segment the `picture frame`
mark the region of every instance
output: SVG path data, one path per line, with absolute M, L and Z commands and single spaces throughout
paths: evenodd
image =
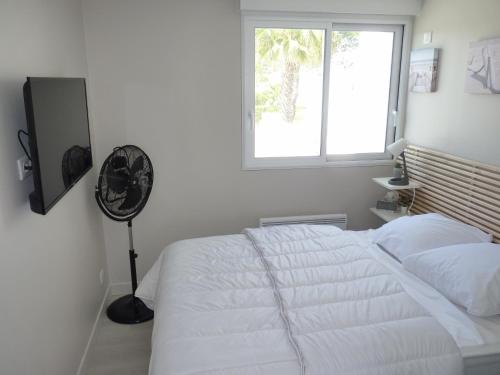
M 439 49 L 435 48 L 427 48 L 423 49 L 419 49 L 412 51 L 410 61 L 410 77 L 409 88 L 411 92 L 418 93 L 429 93 L 437 91 L 438 67 L 439 63 Z
M 465 92 L 472 94 L 500 94 L 500 38 L 494 38 L 470 43 L 466 74 Z

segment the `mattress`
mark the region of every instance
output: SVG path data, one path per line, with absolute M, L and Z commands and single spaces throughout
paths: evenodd
M 485 342 L 472 323 L 463 327 L 456 322 L 462 317 L 451 310 L 443 315 L 435 314 L 441 301 L 423 291 L 422 286 L 394 264 L 363 234 L 342 231 L 334 226 L 293 226 L 252 230 L 246 235 L 234 235 L 182 241 L 169 246 L 143 280 L 136 294 L 155 310 L 150 375 L 193 374 L 301 374 L 304 363 L 306 374 L 427 374 L 454 375 L 462 373 L 464 367 L 459 345 L 478 346 Z

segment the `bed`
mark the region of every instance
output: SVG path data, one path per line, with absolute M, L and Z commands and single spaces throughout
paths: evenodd
M 427 284 L 405 270 L 399 263 L 373 243 L 369 232 L 344 231 L 332 226 L 297 225 L 246 230 L 243 234 L 180 241 L 167 247 L 142 281 L 136 294 L 156 311 L 149 375 L 233 375 L 337 374 L 344 375 L 402 374 L 475 375 L 500 373 L 500 317 L 478 318 L 469 315 Z M 427 207 L 423 197 L 417 197 L 416 207 L 421 210 Z M 471 212 L 469 207 L 459 213 Z

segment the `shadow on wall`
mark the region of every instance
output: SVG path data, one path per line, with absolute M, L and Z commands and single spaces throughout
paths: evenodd
M 21 183 L 18 178 L 16 162 L 24 153 L 17 140 L 17 131 L 20 129 L 26 129 L 26 120 L 22 87 L 25 79 L 24 77 L 17 80 L 0 80 L 0 120 L 2 124 L 0 131 L 0 192 L 0 220 L 3 227 L 14 224 L 20 216 L 26 212 L 28 201 L 28 195 L 33 189 L 32 177 L 30 177 Z

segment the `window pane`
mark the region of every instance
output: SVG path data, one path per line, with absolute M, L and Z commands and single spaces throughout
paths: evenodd
M 324 30 L 263 28 L 256 28 L 255 34 L 255 157 L 320 156 L 323 89 Z
M 333 31 L 332 36 L 332 48 L 330 82 L 329 113 L 327 143 L 327 154 L 334 155 L 364 153 L 384 153 L 387 129 L 394 36 L 394 32 L 350 31 Z

